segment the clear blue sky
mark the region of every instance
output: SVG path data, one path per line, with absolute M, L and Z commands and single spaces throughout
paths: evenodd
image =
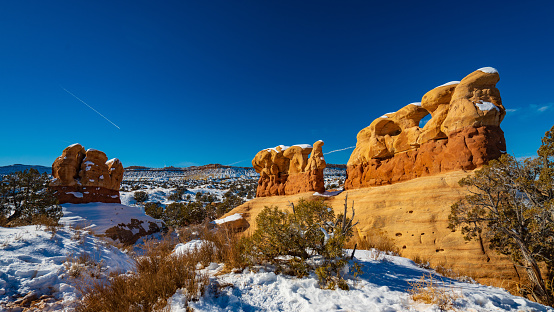
M 519 157 L 534 155 L 544 134 L 554 123 L 554 1 L 358 1 L 254 1 L 0 1 L 0 166 L 16 163 L 50 165 L 66 146 L 76 142 L 120 159 L 125 166 L 142 165 L 153 167 L 199 165 L 214 163 L 250 166 L 250 161 L 260 149 L 283 144 L 312 143 L 320 139 L 325 141 L 324 152 L 355 145 L 357 133 L 381 115 L 420 100 L 425 92 L 448 81 L 459 80 L 479 67 L 492 66 L 499 70 L 501 79 L 498 84 L 505 107 L 510 110 L 502 124 L 509 152 Z M 352 150 L 327 154 L 327 163 L 346 163 Z M 114 123 L 118 128 L 62 89 L 67 89 Z

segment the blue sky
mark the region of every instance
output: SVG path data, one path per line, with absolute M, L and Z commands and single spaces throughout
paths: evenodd
M 0 127 L 1 133 L 0 166 L 16 163 L 50 165 L 66 146 L 76 142 L 122 160 L 124 166 L 141 165 L 154 167 L 200 165 L 214 163 L 248 166 L 256 153 L 263 148 L 325 140 L 324 152 L 355 146 L 357 133 L 381 115 L 420 100 L 425 92 L 448 81 L 459 80 L 479 67 L 492 66 L 499 70 L 501 79 L 497 85 L 508 113 L 502 124 L 509 152 L 519 157 L 534 155 L 545 132 L 554 125 L 553 62 L 554 40 L 554 1 L 466 1 L 462 3 L 439 1 L 65 1 L 1 1 L 0 6 Z M 346 163 L 352 149 L 326 155 L 327 163 Z M 66 92 L 64 88 L 81 99 L 112 122 L 108 121 Z

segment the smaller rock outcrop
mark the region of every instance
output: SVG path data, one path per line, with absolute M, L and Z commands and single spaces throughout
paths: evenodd
M 308 144 L 295 145 L 290 147 L 282 145 L 273 148 L 265 149 L 257 153 L 252 162 L 253 167 L 260 175 L 257 191 L 257 197 L 261 197 L 279 195 L 290 195 L 305 192 L 325 192 L 323 175 L 323 171 L 326 165 L 322 151 L 323 141 L 317 141 L 313 147 Z
M 57 158 L 52 165 L 52 174 L 55 179 L 50 184 L 50 188 L 56 191 L 56 195 L 60 203 L 87 203 L 91 202 L 120 203 L 119 191 L 121 182 L 123 178 L 124 169 L 122 163 L 116 158 L 109 160 L 103 152 L 97 150 L 91 149 L 85 151 L 84 147 L 79 144 L 73 144 L 63 150 L 62 155 Z

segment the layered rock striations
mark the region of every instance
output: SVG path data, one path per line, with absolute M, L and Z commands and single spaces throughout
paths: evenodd
M 116 158 L 109 160 L 103 152 L 97 150 L 91 149 L 85 151 L 84 147 L 79 144 L 73 144 L 63 150 L 62 155 L 57 158 L 52 165 L 52 174 L 55 179 L 50 184 L 50 188 L 56 191 L 56 195 L 60 203 L 72 203 L 76 204 L 93 202 L 116 203 L 120 203 L 119 191 L 124 171 L 122 163 Z
M 273 148 L 265 149 L 257 153 L 251 163 L 260 176 L 257 189 L 257 197 L 262 197 L 278 195 L 290 195 L 308 191 L 325 192 L 323 175 L 323 171 L 326 165 L 322 151 L 323 141 L 318 141 L 312 146 L 307 144 L 295 145 L 290 147 L 282 145 Z
M 451 82 L 435 88 L 424 95 L 421 102 L 409 104 L 396 112 L 386 114 L 378 118 L 358 133 L 356 146 L 347 164 L 347 178 L 344 188 L 349 189 L 371 186 L 390 184 L 423 176 L 427 176 L 455 170 L 472 170 L 485 164 L 490 160 L 498 158 L 506 149 L 504 135 L 500 127 L 505 111 L 496 84 L 499 80 L 499 74 L 494 68 L 486 67 L 473 72 L 460 81 Z M 423 128 L 419 127 L 420 120 L 428 114 L 432 116 Z

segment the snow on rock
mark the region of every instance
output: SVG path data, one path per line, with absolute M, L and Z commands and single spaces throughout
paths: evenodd
M 73 197 L 81 198 L 83 197 L 83 193 L 79 192 L 66 192 L 66 194 L 69 194 L 75 196 Z
M 214 220 L 215 223 L 219 225 L 223 224 L 224 223 L 235 221 L 243 218 L 241 213 L 236 213 L 234 214 L 222 219 Z
M 407 105 L 410 105 L 421 106 L 421 102 L 414 102 L 409 104 Z
M 289 146 L 281 145 L 276 146 L 278 147 L 270 148 L 266 148 L 265 150 L 269 151 L 273 151 L 278 152 L 278 149 L 276 148 L 280 148 L 282 153 L 283 152 L 287 149 L 290 147 Z
M 494 109 L 495 109 L 498 111 L 499 111 L 498 107 L 496 107 L 493 103 L 489 102 L 484 102 L 483 101 L 474 104 L 480 109 L 478 110 L 484 111 L 488 111 Z
M 186 243 L 180 243 L 176 245 L 172 253 L 173 254 L 178 255 L 187 254 L 194 251 L 199 249 L 204 245 L 206 244 L 206 241 L 200 240 L 193 240 Z
M 14 301 L 15 297 L 26 295 L 30 292 L 35 292 L 39 297 L 43 295 L 51 295 L 65 307 L 71 306 L 71 302 L 77 299 L 77 294 L 75 286 L 77 282 L 69 276 L 68 271 L 70 267 L 71 260 L 85 255 L 91 261 L 99 263 L 106 269 L 106 273 L 117 271 L 127 271 L 133 268 L 131 258 L 116 248 L 107 244 L 96 237 L 82 232 L 77 235 L 77 230 L 67 227 L 60 228 L 54 233 L 33 225 L 10 228 L 0 227 L 0 241 L 2 245 L 0 249 L 0 298 L 0 311 L 4 311 L 5 305 Z
M 435 88 L 446 86 L 458 84 L 461 82 L 459 81 L 451 81 L 449 82 L 448 82 L 444 84 L 438 86 Z
M 312 195 L 315 196 L 330 197 L 335 196 L 343 192 L 345 190 L 343 189 L 339 189 L 341 190 L 331 191 L 326 191 L 323 193 L 316 192 Z
M 481 71 L 482 71 L 482 72 L 491 74 L 498 73 L 497 69 L 496 69 L 492 67 L 484 67 L 477 70 Z
M 293 146 L 297 146 L 303 148 L 301 149 L 313 148 L 312 145 L 308 144 L 297 144 L 295 145 L 291 145 Z

